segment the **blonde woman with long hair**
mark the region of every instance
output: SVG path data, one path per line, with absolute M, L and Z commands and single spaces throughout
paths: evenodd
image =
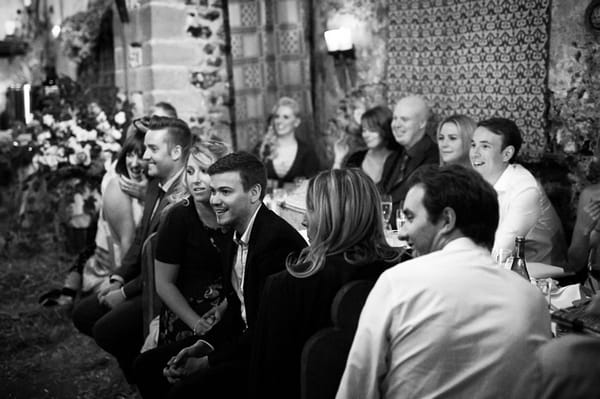
M 303 345 L 317 331 L 330 325 L 330 310 L 333 299 L 338 290 L 348 282 L 365 279 L 375 281 L 384 270 L 400 261 L 402 252 L 389 246 L 385 240 L 379 194 L 374 182 L 359 168 L 326 170 L 309 180 L 307 190 L 307 228 L 310 245 L 299 253 L 288 258 L 286 271 L 273 275 L 265 284 L 254 338 L 250 380 L 252 394 L 260 393 L 261 397 L 269 398 L 273 397 L 300 398 L 300 358 Z
M 459 164 L 467 168 L 472 168 L 471 162 L 469 156 L 469 152 L 474 131 L 477 123 L 468 116 L 456 114 L 445 118 L 438 124 L 437 133 L 437 140 L 439 152 L 440 165 L 455 164 Z

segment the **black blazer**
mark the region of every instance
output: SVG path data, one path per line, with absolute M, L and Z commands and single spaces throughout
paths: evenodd
M 260 297 L 267 277 L 284 269 L 287 256 L 291 253 L 297 253 L 308 244 L 302 237 L 291 225 L 263 205 L 261 205 L 254 222 L 249 241 L 243 288 L 247 323 L 248 327 L 244 330 L 244 324 L 241 318 L 241 304 L 233 288 L 231 281 L 234 257 L 237 252 L 237 248 L 232 239 L 232 235 L 221 243 L 223 257 L 224 285 L 228 300 L 228 308 L 224 317 L 234 330 L 232 342 L 216 348 L 208 357 L 211 366 L 229 362 L 248 361 L 250 356 L 252 333 L 258 313 Z
M 167 192 L 163 196 L 154 215 L 152 213 L 160 191 L 158 179 L 153 179 L 148 184 L 146 196 L 144 202 L 144 210 L 141 223 L 135 235 L 133 243 L 123 258 L 121 266 L 113 273 L 122 277 L 126 283 L 124 287 L 125 295 L 129 298 L 141 294 L 142 290 L 141 267 L 141 253 L 143 244 L 147 237 L 158 229 L 161 212 L 169 202 L 169 196 L 177 190 L 181 183 L 180 179 L 172 184 Z

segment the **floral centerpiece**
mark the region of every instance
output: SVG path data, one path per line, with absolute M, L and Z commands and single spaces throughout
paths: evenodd
M 72 107 L 64 103 L 62 107 L 48 107 L 36 113 L 30 125 L 15 124 L 12 132 L 13 140 L 8 151 L 6 145 L 1 145 L 0 155 L 13 171 L 10 201 L 13 205 L 15 218 L 11 221 L 10 235 L 5 240 L 6 245 L 11 243 L 29 247 L 50 242 L 62 241 L 70 252 L 75 253 L 94 238 L 96 221 L 101 202 L 100 186 L 103 175 L 121 149 L 121 142 L 130 119 L 125 111 L 121 110 L 109 118 L 96 102 L 92 101 L 84 106 Z

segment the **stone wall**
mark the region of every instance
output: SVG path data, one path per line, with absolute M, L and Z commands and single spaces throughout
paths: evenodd
M 146 113 L 155 102 L 166 101 L 174 105 L 180 117 L 199 129 L 199 134 L 214 134 L 231 143 L 229 103 L 229 88 L 225 47 L 223 4 L 220 0 L 172 1 L 143 0 L 129 2 L 129 23 L 122 24 L 116 11 L 114 15 L 116 84 L 123 92 L 128 91 L 131 98 L 140 100 L 139 113 Z

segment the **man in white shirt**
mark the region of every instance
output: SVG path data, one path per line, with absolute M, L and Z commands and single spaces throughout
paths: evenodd
M 494 186 L 497 193 L 500 210 L 500 219 L 495 238 L 492 254 L 498 261 L 504 261 L 513 251 L 516 236 L 525 236 L 525 255 L 527 261 L 539 262 L 564 267 L 566 262 L 566 243 L 561 222 L 543 188 L 531 173 L 521 165 L 515 163 L 522 141 L 521 133 L 513 121 L 503 118 L 493 118 L 479 122 L 473 136 L 470 157 L 474 169 L 482 175 L 484 179 Z
M 536 288 L 517 274 L 497 266 L 490 254 L 498 219 L 498 206 L 494 189 L 476 173 L 456 164 L 442 167 L 428 166 L 421 168 L 411 179 L 403 208 L 406 220 L 400 232 L 407 237 L 418 257 L 400 264 L 382 274 L 370 294 L 363 310 L 336 398 L 494 398 L 503 397 L 505 388 L 514 382 L 520 371 L 520 366 L 532 361 L 536 349 L 550 338 L 550 318 L 544 298 Z

